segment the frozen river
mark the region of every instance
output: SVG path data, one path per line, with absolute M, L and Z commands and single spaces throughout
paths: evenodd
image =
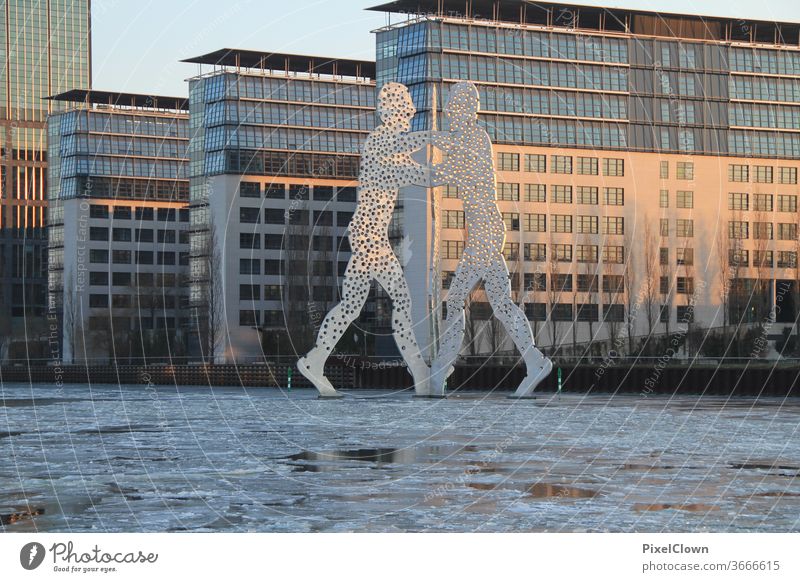
M 534 401 L 509 401 L 502 395 L 466 395 L 445 400 L 415 400 L 407 393 L 354 392 L 341 401 L 319 401 L 310 390 L 292 391 L 94 385 L 57 387 L 5 384 L 0 403 L 0 513 L 5 531 L 607 531 L 799 531 L 800 523 L 800 400 L 739 400 L 622 396 L 543 395 Z

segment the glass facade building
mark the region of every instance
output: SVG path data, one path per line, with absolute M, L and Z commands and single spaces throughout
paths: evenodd
M 33 344 L 46 326 L 44 321 L 46 300 L 47 255 L 45 226 L 46 216 L 47 115 L 63 108 L 65 104 L 44 100 L 48 96 L 73 88 L 88 89 L 91 85 L 90 36 L 90 0 L 46 0 L 38 1 L 10 0 L 0 4 L 0 44 L 3 48 L 0 70 L 0 147 L 2 151 L 2 197 L 0 201 L 0 302 L 5 336 L 26 338 L 21 326 L 24 321 L 29 322 L 27 342 Z M 20 344 L 21 353 L 11 350 L 10 356 L 34 357 L 35 349 Z
M 467 79 L 477 85 L 481 99 L 479 121 L 494 142 L 498 203 L 507 223 L 506 256 L 516 300 L 524 304 L 542 345 L 573 345 L 578 352 L 591 339 L 608 339 L 630 320 L 635 335 L 669 331 L 688 323 L 718 328 L 730 321 L 758 322 L 780 301 L 779 322 L 797 318 L 797 241 L 793 234 L 800 219 L 793 206 L 799 194 L 796 177 L 800 164 L 800 25 L 516 0 L 397 0 L 370 9 L 406 15 L 403 21 L 376 31 L 377 85 L 393 80 L 406 84 L 418 109 L 413 129 L 448 128 L 443 106 L 454 83 Z M 457 221 L 441 221 L 442 282 L 445 288 L 457 263 L 466 233 Z M 417 223 L 431 213 L 406 203 L 402 220 L 404 233 L 427 245 L 431 241 Z M 457 191 L 442 188 L 442 213 L 449 219 L 462 210 Z M 635 317 L 636 299 L 643 288 L 651 289 L 648 316 Z M 429 249 L 419 247 L 413 272 L 429 273 Z M 426 303 L 424 281 L 418 282 L 414 308 Z M 742 305 L 731 305 L 729 286 Z M 429 195 L 413 196 L 429 204 Z M 628 273 L 630 260 L 639 267 Z M 655 264 L 642 274 L 642 264 Z
M 224 339 L 201 342 L 200 349 L 219 361 L 262 361 L 265 355 L 303 353 L 316 334 L 316 327 L 338 296 L 339 283 L 350 256 L 346 231 L 355 207 L 361 144 L 375 124 L 374 63 L 225 49 L 188 60 L 213 69 L 189 80 L 190 124 L 189 170 L 191 221 L 191 304 L 197 309 L 198 329 L 215 338 L 213 318 L 225 322 Z
M 49 318 L 60 325 L 61 360 L 65 362 L 118 360 L 186 355 L 189 317 L 187 280 L 189 257 L 188 105 L 186 99 L 93 91 L 72 90 L 50 98 L 69 109 L 48 117 L 49 162 L 48 171 Z

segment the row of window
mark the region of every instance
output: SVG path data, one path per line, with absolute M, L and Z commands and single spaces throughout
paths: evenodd
M 181 244 L 188 244 L 189 240 L 189 235 L 188 231 L 180 231 L 160 229 L 156 231 L 152 229 L 136 229 L 120 228 L 114 227 L 111 232 L 111 240 L 117 242 L 128 242 L 147 243 L 151 242 L 166 243 L 174 243 L 177 241 Z M 109 241 L 109 229 L 104 227 L 90 227 L 90 241 Z M 154 231 L 158 235 L 154 239 Z
M 675 169 L 675 178 L 681 180 L 694 180 L 694 162 L 676 162 Z M 670 161 L 661 161 L 659 167 L 659 175 L 661 179 L 670 179 Z
M 160 251 L 156 252 L 139 250 L 135 251 L 116 249 L 118 250 L 112 250 L 110 256 L 112 264 L 163 265 L 174 265 L 189 266 L 189 252 Z M 90 251 L 90 262 L 94 264 L 109 264 L 109 251 L 104 249 L 95 249 Z
M 775 252 L 771 250 L 753 250 L 752 266 L 758 268 L 771 267 L 776 266 L 779 268 L 797 268 L 797 251 L 777 251 L 777 263 L 774 262 Z M 728 262 L 731 267 L 746 267 L 750 266 L 750 251 L 746 249 L 729 249 Z
M 684 191 L 680 190 L 676 192 L 675 199 L 675 204 L 678 209 L 690 209 L 694 208 L 694 191 Z M 669 206 L 670 195 L 668 190 L 662 189 L 659 194 L 659 207 L 664 208 L 668 208 Z
M 343 153 L 358 154 L 366 134 L 331 130 L 312 130 L 226 125 L 207 129 L 205 136 L 205 148 L 207 152 L 224 149 L 270 149 Z
M 584 146 L 595 149 L 617 149 L 627 147 L 627 129 L 623 124 L 610 122 L 579 121 L 491 114 L 482 114 L 479 118 L 479 123 L 483 125 L 494 143 L 504 143 L 534 145 Z M 417 115 L 412 126 L 414 130 L 426 129 L 427 117 Z
M 598 205 L 600 189 L 594 186 L 551 185 L 551 202 L 569 204 L 573 203 L 573 192 L 575 196 L 575 200 L 578 204 L 593 205 Z M 496 198 L 500 201 L 509 201 L 516 202 L 520 201 L 520 184 L 515 183 L 499 182 L 497 186 Z M 546 184 L 524 184 L 524 201 L 544 203 L 547 201 L 546 190 Z M 602 199 L 604 205 L 615 206 L 624 206 L 624 188 L 607 187 L 602 189 Z M 443 198 L 458 198 L 458 191 L 454 188 L 445 188 Z
M 90 132 L 104 134 L 119 134 L 143 136 L 182 138 L 189 139 L 188 120 L 184 117 L 178 118 L 167 116 L 154 116 L 105 112 L 94 110 L 89 111 L 85 110 L 66 113 L 62 119 L 61 126 L 62 137 L 77 132 Z
M 281 259 L 271 259 L 241 258 L 239 261 L 239 274 L 253 276 L 253 275 L 276 276 L 286 275 L 285 266 Z M 313 261 L 300 262 L 296 261 L 291 264 L 292 275 L 296 276 L 311 275 L 321 277 L 333 277 L 334 262 L 327 260 L 315 260 Z M 337 276 L 342 277 L 346 269 L 348 261 L 336 261 L 337 272 Z
M 551 244 L 551 259 L 557 262 L 573 262 L 573 257 L 579 263 L 598 263 L 598 245 L 578 245 L 574 247 L 570 244 Z M 547 247 L 546 243 L 522 243 L 523 253 L 522 257 L 525 261 L 538 262 L 548 262 Z M 615 245 L 603 245 L 602 250 L 602 259 L 604 263 L 617 264 L 624 264 L 625 252 L 623 246 Z M 441 258 L 446 259 L 460 259 L 463 253 L 464 247 L 464 241 L 443 240 L 441 248 Z M 520 247 L 519 243 L 506 242 L 503 252 L 505 259 L 511 261 L 520 259 L 519 251 Z
M 514 113 L 526 112 L 525 114 L 608 119 L 628 119 L 627 98 L 608 94 L 604 95 L 551 90 L 514 88 L 501 86 L 487 86 L 481 85 L 479 89 L 482 111 Z
M 729 110 L 729 123 L 733 126 L 741 126 L 786 129 L 796 129 L 800 127 L 800 107 L 792 106 L 772 106 L 744 103 L 731 103 Z
M 791 184 L 793 185 L 798 183 L 798 168 L 794 167 L 777 167 L 777 174 L 774 167 L 770 166 L 753 166 L 751 172 L 751 166 L 744 164 L 729 164 L 728 171 L 728 180 L 731 182 L 751 182 L 751 176 L 754 183 L 766 183 Z
M 188 298 L 184 296 L 177 297 L 173 295 L 158 294 L 150 295 L 141 295 L 137 296 L 117 293 L 113 294 L 96 294 L 94 293 L 89 295 L 89 308 L 126 308 L 149 309 L 174 309 L 179 308 L 183 309 L 188 308 Z
M 755 240 L 773 240 L 775 237 L 775 224 L 768 222 L 757 222 L 749 223 L 745 221 L 729 221 L 728 226 L 729 239 L 749 239 L 751 234 L 751 224 L 752 226 L 752 238 Z M 779 223 L 777 226 L 777 239 L 793 241 L 797 240 L 798 236 L 798 225 L 795 223 Z
M 114 272 L 102 271 L 89 271 L 89 286 L 114 286 L 143 287 L 145 286 L 150 287 L 155 286 L 159 288 L 170 287 L 176 286 L 181 280 L 173 273 L 135 273 L 115 270 Z
M 736 211 L 749 211 L 751 206 L 750 202 L 752 197 L 752 210 L 758 212 L 772 212 L 775 207 L 773 203 L 775 197 L 771 194 L 757 194 L 751 195 L 747 193 L 728 193 L 728 209 Z M 777 198 L 778 203 L 776 208 L 780 212 L 797 212 L 798 207 L 796 195 L 778 195 Z
M 89 211 L 90 218 L 102 218 L 107 219 L 113 216 L 113 220 L 127 220 L 134 219 L 138 221 L 149 221 L 156 220 L 161 222 L 174 221 L 189 222 L 189 210 L 185 208 L 182 209 L 168 208 L 136 207 L 133 212 L 130 206 L 110 206 L 99 204 L 91 204 Z
M 261 198 L 285 200 L 287 196 L 292 200 L 334 201 L 334 199 L 340 202 L 356 202 L 356 187 L 345 187 L 335 188 L 331 186 L 316 186 L 273 184 L 265 184 L 262 189 L 261 183 L 242 181 L 239 185 L 239 196 L 247 198 Z
M 236 101 L 225 101 L 211 104 L 206 108 L 205 117 L 206 128 L 224 124 L 233 125 L 279 125 L 366 131 L 371 131 L 375 124 L 375 116 L 373 111 L 324 107 L 304 103 L 295 105 L 266 102 Z
M 353 215 L 353 211 L 339 211 L 335 212 L 326 210 L 314 210 L 312 215 L 309 210 L 304 210 L 276 208 L 264 208 L 240 207 L 239 212 L 239 223 L 244 224 L 254 224 L 283 225 L 287 223 L 291 225 L 309 225 L 309 217 L 313 217 L 313 226 L 334 226 L 334 214 L 336 218 L 336 225 L 340 227 L 347 227 L 351 222 Z
M 580 215 L 573 217 L 572 215 L 552 214 L 550 218 L 552 232 L 559 233 L 572 233 L 574 223 L 575 232 L 581 234 L 598 234 L 600 223 L 603 228 L 603 234 L 624 234 L 624 219 L 620 217 L 601 217 L 589 215 Z M 501 212 L 506 231 L 519 231 L 521 227 L 525 232 L 547 232 L 547 215 L 539 213 L 525 213 L 521 224 L 520 213 L 512 212 Z M 454 210 L 444 210 L 442 214 L 441 228 L 452 229 L 465 229 L 464 211 Z
M 599 175 L 602 166 L 602 176 L 620 177 L 624 176 L 624 159 L 616 158 L 603 158 L 601 163 L 601 159 L 594 157 L 578 157 L 573 166 L 573 156 L 551 155 L 550 173 L 559 174 L 573 174 L 573 167 L 577 175 Z M 520 172 L 520 153 L 497 152 L 497 170 Z M 524 154 L 524 171 L 542 173 L 547 172 L 547 160 L 546 155 L 538 154 Z

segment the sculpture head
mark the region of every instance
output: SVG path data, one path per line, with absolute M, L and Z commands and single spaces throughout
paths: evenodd
M 406 86 L 402 84 L 394 82 L 389 82 L 382 87 L 378 95 L 377 111 L 383 123 L 399 126 L 402 130 L 408 130 L 410 127 L 411 120 L 416 112 L 413 102 Z
M 460 82 L 453 86 L 445 109 L 449 122 L 451 130 L 456 131 L 475 124 L 477 120 L 477 115 L 480 104 L 480 99 L 479 94 L 474 84 L 470 82 Z

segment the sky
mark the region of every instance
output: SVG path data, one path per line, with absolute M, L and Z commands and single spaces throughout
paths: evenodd
M 198 74 L 198 66 L 178 61 L 222 48 L 233 48 L 374 60 L 374 36 L 370 32 L 389 23 L 385 14 L 365 11 L 367 7 L 383 4 L 384 0 L 92 0 L 93 38 L 93 84 L 95 89 L 151 94 L 182 96 L 188 94 L 185 79 Z M 800 22 L 800 1 L 790 0 L 572 0 L 578 4 L 756 19 Z M 402 18 L 394 14 L 392 23 Z

